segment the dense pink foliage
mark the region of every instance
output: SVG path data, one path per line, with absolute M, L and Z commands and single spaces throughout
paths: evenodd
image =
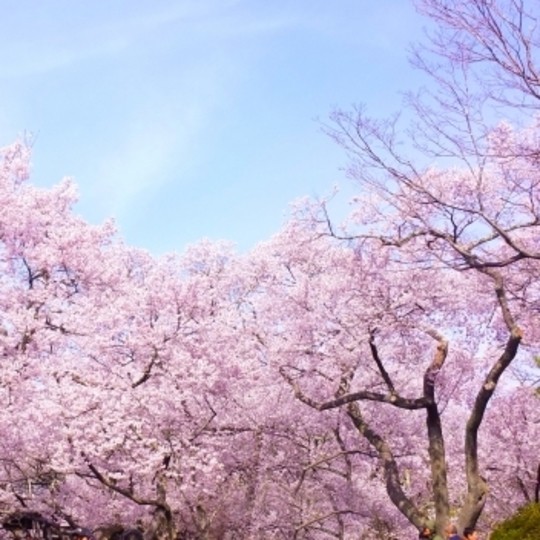
M 504 345 L 506 335 L 489 275 L 463 270 L 446 245 L 427 252 L 421 236 L 404 247 L 381 247 L 375 233 L 392 234 L 392 218 L 379 220 L 377 191 L 356 213 L 366 236 L 360 243 L 337 240 L 307 207 L 283 231 L 245 256 L 238 256 L 227 246 L 201 242 L 181 255 L 157 259 L 122 244 L 110 224 L 93 228 L 73 214 L 74 192 L 68 181 L 49 191 L 28 185 L 29 150 L 18 144 L 4 149 L 0 190 L 2 258 L 2 331 L 1 490 L 2 513 L 26 508 L 94 527 L 112 523 L 156 529 L 163 536 L 169 527 L 209 537 L 294 538 L 324 536 L 323 529 L 347 539 L 359 531 L 390 531 L 407 526 L 386 496 L 378 453 L 358 434 L 341 406 L 320 412 L 296 399 L 289 384 L 318 404 L 333 400 L 346 377 L 348 394 L 362 389 L 381 393 L 384 385 L 369 346 L 375 341 L 398 394 L 411 399 L 421 393 L 426 367 L 431 365 L 438 333 L 445 333 L 451 348 L 443 368 L 434 374 L 447 440 L 451 502 L 457 510 L 463 500 L 463 423 L 487 368 Z M 526 334 L 514 376 L 510 375 L 492 404 L 481 435 L 481 464 L 493 492 L 484 515 L 491 522 L 534 495 L 539 411 L 526 381 L 537 347 L 537 265 L 526 260 L 504 269 L 515 292 L 511 303 Z M 403 488 L 417 504 L 429 510 L 431 494 L 423 412 L 400 409 L 371 400 L 362 404 L 364 416 L 388 442 L 401 469 Z M 494 171 L 481 202 L 509 226 L 530 218 L 526 201 L 502 208 L 500 195 L 511 172 L 508 164 Z M 405 193 L 394 194 L 401 229 L 415 227 L 414 219 L 444 228 L 444 214 Z M 433 193 L 444 187 L 446 203 L 458 206 L 468 187 L 466 175 L 428 171 L 422 179 Z M 482 257 L 497 258 L 512 256 L 504 241 L 480 247 Z M 514 239 L 535 250 L 537 235 L 518 230 Z M 532 170 L 527 170 L 528 184 L 514 184 L 508 197 L 521 197 L 520 186 L 531 194 Z M 466 228 L 468 244 L 485 233 L 480 223 Z M 409 224 L 399 202 L 408 203 Z

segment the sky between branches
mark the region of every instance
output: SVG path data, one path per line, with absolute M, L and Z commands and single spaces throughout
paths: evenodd
M 300 0 L 294 3 L 283 0 L 117 0 L 90 2 L 83 0 L 0 0 L 2 12 L 0 91 L 0 146 L 8 144 L 26 131 L 33 138 L 33 182 L 47 187 L 71 175 L 79 186 L 80 202 L 76 210 L 94 224 L 113 216 L 125 241 L 157 253 L 183 250 L 186 245 L 204 237 L 231 240 L 243 251 L 277 231 L 292 201 L 303 196 L 326 196 L 338 184 L 344 202 L 353 191 L 340 168 L 346 164 L 346 156 L 320 129 L 332 109 L 365 102 L 371 114 L 382 117 L 400 109 L 402 91 L 416 88 L 419 76 L 407 63 L 407 44 L 422 38 L 423 21 L 409 0 Z

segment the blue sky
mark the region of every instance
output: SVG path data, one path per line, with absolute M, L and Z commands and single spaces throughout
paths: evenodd
M 344 153 L 320 129 L 332 110 L 364 102 L 372 114 L 380 117 L 400 109 L 401 91 L 417 87 L 417 76 L 407 63 L 407 44 L 421 38 L 423 22 L 409 0 L 149 0 L 0 0 L 2 11 L 0 90 L 0 145 L 8 144 L 26 131 L 34 134 L 33 183 L 50 186 L 66 175 L 75 178 L 81 197 L 76 211 L 93 224 L 113 216 L 126 242 L 159 253 L 183 250 L 186 245 L 203 238 L 231 240 L 243 251 L 276 232 L 285 218 L 289 203 L 302 196 L 324 196 L 340 185 L 344 201 L 353 190 L 341 169 L 347 163 Z

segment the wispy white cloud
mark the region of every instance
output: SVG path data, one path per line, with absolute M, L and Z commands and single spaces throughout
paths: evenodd
M 126 2 L 126 12 L 108 19 L 105 13 L 97 13 L 83 24 L 71 24 L 67 13 L 65 25 L 60 29 L 54 26 L 45 28 L 41 31 L 20 36 L 9 32 L 0 37 L 0 45 L 11 53 L 3 57 L 0 79 L 42 74 L 72 66 L 90 59 L 120 56 L 151 33 L 174 32 L 181 38 L 188 36 L 199 37 L 212 42 L 235 36 L 259 36 L 285 29 L 298 21 L 287 15 L 264 15 L 244 10 L 238 0 L 216 0 L 203 2 L 186 1 L 173 3 L 152 3 L 152 9 L 140 9 L 131 9 L 131 2 Z
M 84 191 L 103 208 L 103 213 L 119 215 L 128 211 L 130 204 L 151 190 L 156 190 L 171 177 L 173 168 L 177 179 L 182 177 L 182 167 L 188 168 L 197 153 L 198 141 L 204 138 L 204 130 L 210 128 L 213 111 L 224 107 L 236 87 L 242 83 L 242 73 L 246 72 L 246 62 L 256 61 L 256 37 L 279 31 L 294 23 L 288 16 L 259 16 L 243 7 L 244 2 L 237 0 L 216 0 L 204 2 L 155 3 L 155 8 L 149 11 L 141 9 L 126 10 L 124 16 L 108 19 L 96 16 L 80 26 L 66 26 L 62 34 L 53 26 L 27 40 L 12 41 L 13 56 L 4 62 L 0 78 L 11 79 L 34 75 L 57 77 L 59 71 L 69 81 L 69 67 L 81 68 L 86 60 L 105 58 L 109 65 L 124 69 L 126 55 L 134 56 L 137 47 L 149 37 L 151 46 L 159 45 L 161 36 L 178 33 L 178 40 L 190 44 L 195 40 L 200 44 L 183 53 L 181 46 L 172 52 L 176 64 L 163 64 L 156 52 L 144 50 L 152 64 L 140 68 L 148 71 L 147 78 L 137 73 L 139 87 L 133 91 L 147 94 L 148 99 L 126 105 L 122 120 L 110 108 L 96 111 L 96 122 L 105 114 L 110 116 L 115 133 L 122 133 L 121 138 L 111 137 L 111 133 L 104 132 L 102 138 L 112 142 L 105 150 L 102 143 L 93 170 L 97 172 Z M 101 80 L 85 80 L 84 70 L 74 82 L 74 92 L 80 92 L 81 84 L 100 86 Z M 25 105 L 19 101 L 15 91 L 9 96 L 14 109 L 24 109 Z M 160 82 L 165 77 L 173 79 L 172 88 L 164 91 Z M 227 41 L 232 37 L 248 38 L 250 46 L 244 40 Z M 105 68 L 101 73 L 104 81 L 111 76 Z M 43 99 L 56 99 L 45 94 Z
M 179 133 L 164 129 L 162 125 L 157 124 L 145 123 L 145 127 L 131 132 L 123 139 L 121 144 L 107 155 L 101 158 L 96 176 L 89 187 L 91 198 L 98 201 L 106 215 L 113 215 L 118 218 L 128 210 L 134 199 L 143 196 L 148 189 L 160 189 L 173 159 L 181 158 L 187 151 L 189 144 L 187 140 L 182 138 Z
M 159 94 L 149 103 L 131 111 L 129 120 L 121 129 L 122 136 L 119 145 L 100 155 L 99 167 L 91 188 L 91 196 L 101 204 L 105 214 L 120 217 L 129 212 L 132 205 L 157 192 L 168 182 L 174 182 L 176 190 L 189 175 L 190 170 L 205 150 L 205 132 L 211 128 L 214 111 L 224 106 L 235 83 L 233 76 L 223 77 L 222 65 L 216 62 L 211 65 L 194 67 L 184 75 L 186 81 L 183 86 L 178 88 L 176 95 L 160 98 Z

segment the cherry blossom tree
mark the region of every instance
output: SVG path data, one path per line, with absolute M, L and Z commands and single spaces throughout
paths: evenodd
M 370 119 L 362 108 L 334 113 L 328 131 L 351 157 L 350 175 L 360 186 L 350 221 L 339 229 L 327 214 L 325 205 L 309 205 L 271 246 L 276 264 L 268 279 L 269 295 L 260 311 L 270 313 L 266 341 L 283 376 L 299 400 L 316 411 L 344 409 L 354 427 L 376 455 L 390 501 L 418 529 L 434 520 L 438 533 L 456 512 L 460 526 L 475 525 L 485 508 L 492 476 L 485 473 L 489 465 L 483 462 L 482 426 L 496 391 L 507 392 L 521 384 L 509 372 L 509 367 L 529 366 L 538 349 L 539 208 L 538 123 L 528 112 L 537 106 L 538 12 L 534 2 L 494 1 L 452 2 L 427 0 L 418 4 L 436 23 L 430 55 L 416 51 L 413 61 L 432 78 L 432 86 L 408 99 L 414 116 L 406 139 L 400 135 L 399 118 L 386 121 Z M 500 121 L 501 106 L 511 120 L 529 119 L 527 125 Z M 536 469 L 533 454 L 528 454 L 528 473 Z M 415 458 L 403 458 L 414 447 Z M 413 484 L 430 477 L 429 485 Z
M 254 299 L 260 292 L 261 281 L 248 257 L 240 259 L 227 244 L 198 243 L 181 255 L 156 259 L 144 252 L 123 245 L 110 223 L 95 228 L 74 215 L 75 191 L 69 180 L 50 190 L 39 190 L 28 183 L 30 151 L 23 143 L 3 149 L 0 224 L 2 255 L 1 367 L 3 408 L 0 417 L 3 436 L 0 446 L 0 491 L 2 516 L 18 511 L 38 512 L 50 519 L 110 531 L 140 525 L 150 538 L 276 538 L 303 538 L 330 530 L 342 535 L 351 528 L 349 516 L 362 513 L 356 508 L 337 506 L 342 490 L 350 500 L 357 491 L 350 476 L 349 452 L 342 438 L 338 417 L 322 423 L 293 398 L 268 362 L 254 315 Z
M 477 521 L 487 501 L 488 479 L 482 467 L 480 429 L 489 404 L 505 370 L 513 363 L 532 366 L 532 357 L 538 346 L 537 250 L 538 224 L 535 205 L 537 177 L 536 164 L 519 164 L 519 184 L 506 163 L 491 170 L 481 191 L 468 173 L 431 170 L 390 190 L 389 183 L 370 185 L 369 196 L 358 202 L 356 234 L 342 240 L 326 221 L 325 213 L 308 215 L 305 222 L 294 223 L 267 247 L 275 256 L 258 312 L 264 322 L 260 340 L 267 344 L 270 357 L 301 402 L 320 412 L 343 407 L 356 431 L 364 438 L 375 458 L 373 467 L 380 470 L 392 503 L 418 528 L 435 516 L 439 530 L 458 509 L 461 526 Z M 503 386 L 508 391 L 519 382 L 508 374 Z M 453 448 L 450 459 L 445 447 Z

